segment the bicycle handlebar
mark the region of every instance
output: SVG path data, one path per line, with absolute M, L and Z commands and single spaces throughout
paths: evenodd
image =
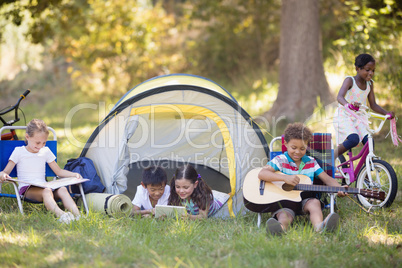
M 379 126 L 375 129 L 371 129 L 367 124 L 367 129 L 371 134 L 375 134 L 379 132 L 382 128 L 384 125 L 386 120 L 389 119 L 390 119 L 391 115 L 388 114 L 386 115 L 379 114 L 374 112 L 370 111 L 369 107 L 368 107 L 364 105 L 360 105 L 360 108 L 364 108 L 360 111 L 363 111 L 369 118 L 373 118 L 381 120 L 381 122 Z
M 26 97 L 30 92 L 29 88 L 28 90 L 27 90 L 23 93 L 17 101 L 16 104 L 5 110 L 1 111 L 0 112 L 0 121 L 6 126 L 10 126 L 19 121 L 18 112 L 19 105 L 22 100 L 26 98 Z M 1 116 L 2 116 L 14 110 L 15 110 L 15 114 L 14 119 L 9 121 L 10 122 L 6 122 Z
M 24 99 L 30 92 L 30 91 L 28 88 L 22 95 L 21 97 L 24 96 Z

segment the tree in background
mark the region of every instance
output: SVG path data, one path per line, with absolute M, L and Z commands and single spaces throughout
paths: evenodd
M 90 0 L 82 0 L 14 1 L 10 0 L 7 5 L 3 5 L 2 14 L 18 26 L 22 20 L 28 20 L 30 25 L 26 35 L 32 43 L 41 43 L 45 48 L 46 53 L 50 53 L 55 59 L 59 58 L 63 59 L 67 74 L 71 77 L 75 89 L 93 95 L 102 95 L 106 97 L 119 97 L 130 88 L 151 77 L 183 69 L 186 62 L 177 44 L 181 40 L 176 29 L 175 17 L 167 14 L 160 4 L 152 5 L 146 2 L 132 1 L 128 4 L 125 0 L 106 1 Z
M 402 101 L 402 1 L 390 0 L 344 0 L 340 1 L 323 1 L 323 5 L 326 5 L 322 15 L 333 19 L 325 21 L 324 30 L 332 33 L 324 41 L 324 45 L 326 57 L 331 63 L 335 64 L 341 62 L 348 66 L 350 71 L 354 71 L 354 59 L 358 54 L 365 53 L 372 54 L 378 63 L 375 68 L 377 74 L 374 78 L 375 82 L 379 82 L 386 88 L 385 94 L 389 96 L 390 94 Z
M 277 98 L 273 106 L 266 116 L 274 116 L 277 118 L 285 115 L 287 120 L 305 120 L 313 111 L 317 103 L 318 97 L 325 105 L 333 100 L 329 88 L 324 72 L 320 39 L 319 0 L 283 0 L 282 3 L 280 54 L 279 83 L 279 90 Z
M 205 0 L 199 0 L 187 6 L 189 12 L 187 21 L 192 36 L 187 40 L 188 48 L 186 54 L 194 64 L 194 71 L 221 80 L 237 81 L 240 76 L 249 75 L 253 72 L 257 73 L 261 70 L 267 71 L 275 68 L 275 62 L 278 58 L 279 44 L 279 38 L 280 0 L 233 0 L 227 1 Z

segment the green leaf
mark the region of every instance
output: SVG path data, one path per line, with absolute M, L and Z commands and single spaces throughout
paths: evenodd
M 347 44 L 347 40 L 343 39 L 337 39 L 339 40 L 335 40 L 333 43 L 334 45 L 345 46 Z

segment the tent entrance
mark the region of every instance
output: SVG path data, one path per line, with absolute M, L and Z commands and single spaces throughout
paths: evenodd
M 92 159 L 108 193 L 116 194 L 125 193 L 133 198 L 142 176 L 143 168 L 152 164 L 167 165 L 167 175 L 170 180 L 179 162 L 193 164 L 212 189 L 229 194 L 229 198 L 221 210 L 214 216 L 219 217 L 236 216 L 244 207 L 241 189 L 243 179 L 253 167 L 266 164 L 269 153 L 268 145 L 258 125 L 254 124 L 251 117 L 227 91 L 217 84 L 205 78 L 186 74 L 175 74 L 150 79 L 132 89 L 124 95 L 92 134 L 80 155 Z M 207 176 L 204 170 L 215 173 Z
M 123 194 L 127 195 L 130 199 L 134 198 L 137 188 L 137 186 L 141 184 L 142 173 L 144 169 L 153 165 L 157 165 L 163 167 L 167 173 L 168 183 L 169 184 L 177 168 L 187 163 L 177 161 L 165 160 L 151 161 L 147 160 L 145 161 L 141 161 L 130 163 L 128 172 L 127 177 L 127 190 Z M 204 165 L 189 163 L 194 166 L 198 172 L 206 182 L 210 186 L 212 190 L 216 190 L 225 193 L 230 193 L 231 190 L 229 178 L 223 174 L 216 170 Z

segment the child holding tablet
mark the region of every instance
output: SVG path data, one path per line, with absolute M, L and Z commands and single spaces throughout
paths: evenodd
M 187 214 L 190 219 L 200 219 L 209 217 L 216 213 L 222 205 L 221 202 L 214 198 L 211 188 L 206 183 L 198 173 L 194 167 L 190 165 L 186 165 L 177 169 L 175 175 L 171 181 L 171 186 L 170 184 L 171 191 L 169 199 L 169 205 L 180 206 L 185 206 L 187 210 Z

